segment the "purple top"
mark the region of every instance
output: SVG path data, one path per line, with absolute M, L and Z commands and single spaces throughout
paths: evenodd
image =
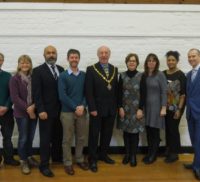
M 9 83 L 10 93 L 11 99 L 14 105 L 14 115 L 16 118 L 20 118 L 24 117 L 27 118 L 28 116 L 28 112 L 27 114 L 26 110 L 28 106 L 27 101 L 28 90 L 27 92 L 27 83 L 20 78 L 22 77 L 18 74 L 17 74 L 11 78 Z

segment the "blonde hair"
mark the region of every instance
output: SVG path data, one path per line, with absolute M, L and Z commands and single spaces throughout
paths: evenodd
M 19 64 L 23 62 L 27 62 L 30 63 L 30 71 L 29 69 L 28 74 L 29 76 L 32 72 L 32 61 L 30 57 L 31 56 L 25 55 L 21 55 L 18 59 L 17 73 L 19 73 L 21 70 Z

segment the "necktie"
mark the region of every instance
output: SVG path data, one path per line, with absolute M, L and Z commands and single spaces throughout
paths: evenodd
M 54 79 L 57 80 L 58 76 L 55 70 L 55 65 L 51 65 L 51 66 L 53 73 Z
M 109 70 L 108 65 L 104 65 L 103 68 L 107 78 L 109 77 Z
M 198 70 L 194 69 L 192 71 L 191 79 L 192 83 L 194 81 L 196 77 L 197 71 Z

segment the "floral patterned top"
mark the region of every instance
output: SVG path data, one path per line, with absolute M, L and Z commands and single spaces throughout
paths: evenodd
M 172 74 L 167 74 L 167 70 L 165 70 L 164 73 L 167 79 L 168 86 L 167 95 L 167 110 L 175 112 L 177 110 L 180 98 L 181 95 L 185 95 L 186 91 L 186 77 L 184 73 L 180 70 L 179 70 Z
M 119 95 L 119 102 L 119 107 L 123 107 L 125 113 L 125 117 L 123 118 L 118 117 L 117 127 L 122 130 L 129 133 L 136 133 L 140 132 L 144 130 L 144 121 L 143 119 L 139 120 L 136 118 L 136 114 L 139 106 L 140 92 L 140 82 L 142 74 L 141 73 L 136 71 L 134 74 L 134 76 L 130 77 L 131 74 L 129 73 L 132 71 L 128 71 L 120 74 L 119 85 L 119 94 L 120 95 L 121 92 L 121 97 Z

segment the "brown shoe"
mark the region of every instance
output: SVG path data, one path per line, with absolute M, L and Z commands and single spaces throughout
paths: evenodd
M 89 168 L 88 164 L 85 162 L 80 162 L 76 164 L 80 167 L 80 168 L 84 170 L 88 170 Z
M 65 172 L 69 175 L 74 175 L 75 172 L 72 166 L 73 165 L 69 166 L 64 166 Z

